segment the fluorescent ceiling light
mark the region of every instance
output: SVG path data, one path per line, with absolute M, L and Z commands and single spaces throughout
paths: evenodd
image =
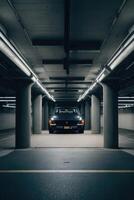
M 120 99 L 122 100 L 118 100 L 118 102 L 134 102 L 134 98 L 132 101 L 132 99 L 130 100 L 126 99 L 128 100 L 123 99 L 125 100 Z
M 112 70 L 122 62 L 128 55 L 134 51 L 134 34 L 132 34 L 133 30 L 132 28 L 131 35 L 128 39 L 128 35 L 127 37 L 121 44 L 119 49 L 118 50 L 112 58 L 108 63 L 107 66 Z M 100 82 L 111 72 L 109 71 L 108 71 L 105 67 L 98 76 L 97 75 L 96 82 Z M 77 101 L 79 102 L 80 101 L 85 97 L 90 90 L 93 90 L 90 88 L 82 95 L 81 95 Z
M 53 101 L 55 102 L 55 100 L 53 96 L 49 94 L 49 93 L 46 88 L 42 86 L 38 79 L 37 79 L 34 77 L 32 77 L 32 79 L 38 86 L 38 87 L 42 89 L 42 92 L 43 90 L 48 97 L 49 98 Z
M 7 103 L 9 104 L 5 104 L 8 105 L 15 106 L 17 104 L 15 103 Z
M 0 97 L 1 100 L 1 98 L 4 99 L 15 99 L 16 97 L 4 96 L 5 97 Z
M 8 100 L 4 99 L 3 100 L 1 99 L 0 98 L 0 102 L 16 102 L 16 100 L 12 100 L 6 99 Z
M 113 57 L 107 65 L 109 66 L 112 71 L 117 65 L 118 65 L 131 53 L 132 53 L 133 50 L 134 52 L 134 34 L 132 35 L 131 36 L 127 41 L 126 41 L 124 45 L 122 45 L 122 46 Z
M 122 106 L 118 106 L 118 108 L 129 108 L 134 107 L 134 105 L 126 105 Z
M 118 97 L 118 99 L 134 99 L 134 97 L 130 97 L 126 96 L 127 97 L 123 96 L 125 97 Z
M 109 72 L 105 67 L 97 77 L 95 82 L 82 94 L 84 95 L 80 95 L 77 101 L 78 102 L 85 98 L 85 97 L 89 92 L 90 91 L 94 88 L 97 83 L 97 82 L 101 82 L 106 76 L 106 74 L 107 76 Z
M 22 60 L 21 56 L 19 54 L 7 39 L 0 31 L 0 39 L 1 37 L 0 44 L 0 48 L 3 53 L 18 66 L 27 76 L 30 76 L 31 75 L 31 71 L 27 65 L 24 60 Z
M 79 102 L 83 99 L 85 98 L 85 97 L 89 92 L 90 91 L 95 87 L 96 83 L 95 81 L 82 95 L 80 95 L 77 101 L 78 102 Z
M 16 106 L 10 105 L 4 105 L 1 107 L 10 108 L 16 108 Z
M 97 77 L 96 80 L 97 82 L 101 82 L 106 75 L 105 74 L 106 69 L 104 68 Z
M 1 32 L 0 33 L 0 50 L 11 60 L 16 64 L 16 66 L 20 68 L 28 77 L 33 77 L 30 79 L 34 80 L 42 90 L 47 96 L 49 98 L 53 101 L 55 101 L 55 100 L 49 93 L 41 84 L 39 81 L 38 77 L 37 76 L 28 65 L 22 57 L 15 48 L 8 40 L 5 35 Z

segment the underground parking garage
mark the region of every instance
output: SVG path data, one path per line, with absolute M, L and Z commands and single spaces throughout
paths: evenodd
M 14 199 L 51 200 L 84 200 L 93 199 L 113 200 L 124 199 L 132 200 L 134 195 L 133 187 L 134 183 L 134 81 L 134 4 L 133 0 L 113 0 L 109 2 L 105 0 L 100 1 L 96 0 L 21 0 L 0 0 L 0 7 L 0 181 L 0 200 Z

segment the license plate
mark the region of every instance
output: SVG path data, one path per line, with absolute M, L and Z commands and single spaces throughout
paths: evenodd
M 69 129 L 71 127 L 67 126 L 64 126 L 64 129 Z

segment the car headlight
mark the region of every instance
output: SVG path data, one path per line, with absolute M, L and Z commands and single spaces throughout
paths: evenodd
M 56 125 L 55 121 L 51 119 L 49 121 L 49 125 Z
M 78 124 L 80 125 L 84 125 L 84 120 L 80 120 Z

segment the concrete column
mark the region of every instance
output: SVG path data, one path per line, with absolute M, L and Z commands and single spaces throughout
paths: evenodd
M 41 95 L 37 95 L 33 100 L 33 133 L 36 134 L 40 134 L 42 130 L 42 95 L 40 94 Z
M 85 103 L 83 101 L 81 104 L 80 111 L 83 118 L 84 120 L 85 118 Z
M 105 84 L 103 84 L 103 105 L 104 123 L 104 147 L 107 148 L 118 148 L 118 98 L 117 91 L 111 87 Z
M 32 84 L 28 81 L 24 81 L 26 80 L 19 82 L 17 82 L 16 101 L 16 148 L 28 148 L 30 147 L 31 133 L 31 88 Z
M 54 111 L 54 106 L 53 102 L 50 102 L 49 105 L 49 115 L 52 116 Z
M 92 95 L 91 98 L 91 127 L 92 133 L 100 133 L 100 102 L 99 98 L 98 98 L 94 95 Z
M 87 130 L 91 129 L 91 110 L 90 101 L 88 100 L 86 101 L 85 102 L 85 130 Z
M 48 101 L 46 100 L 44 100 L 43 107 L 43 128 L 44 130 L 48 130 Z

